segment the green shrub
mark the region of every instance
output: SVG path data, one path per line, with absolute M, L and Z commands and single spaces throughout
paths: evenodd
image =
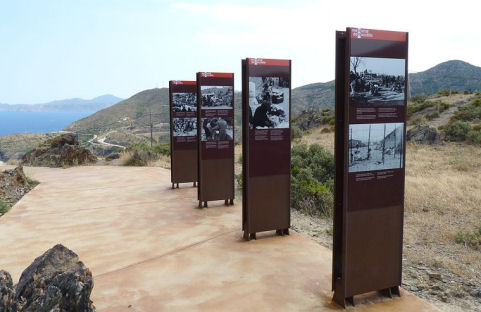
M 291 127 L 291 140 L 298 139 L 296 138 L 301 138 L 303 135 L 303 130 L 296 125 L 292 124 Z
M 471 121 L 481 120 L 481 99 L 477 98 L 474 100 L 469 104 L 460 106 L 455 114 L 452 118 L 452 120 Z
M 442 89 L 444 90 L 440 90 L 438 93 L 439 95 L 444 96 L 448 96 L 450 94 L 450 90 L 448 90 Z
M 476 230 L 472 232 L 468 232 L 458 231 L 455 235 L 454 239 L 456 243 L 461 244 L 462 244 L 466 247 L 469 247 L 475 250 L 481 250 L 481 226 L 479 226 Z
M 479 130 L 472 130 L 468 132 L 466 136 L 466 141 L 471 144 L 480 145 L 481 145 L 481 131 Z
M 440 102 L 438 105 L 438 109 L 440 113 L 441 113 L 450 108 L 452 106 L 449 104 L 444 102 Z
M 320 215 L 328 217 L 332 215 L 333 195 L 334 163 L 333 155 L 318 144 L 308 146 L 303 144 L 292 147 L 291 166 L 291 206 L 296 209 L 300 210 L 312 215 Z
M 421 102 L 413 102 L 409 103 L 408 107 L 407 116 L 410 117 L 414 114 L 423 110 L 429 107 L 432 107 L 436 105 L 438 103 L 436 102 L 428 101 L 425 101 Z
M 469 131 L 473 130 L 472 129 L 469 123 L 462 121 L 456 121 L 454 122 L 449 124 L 445 126 L 445 130 L 447 139 L 451 141 L 464 141 Z
M 440 115 L 438 111 L 433 111 L 435 112 L 432 112 L 426 115 L 426 119 L 428 120 L 432 120 L 439 117 Z
M 10 203 L 5 200 L 1 198 L 0 199 L 0 216 L 6 213 L 11 207 Z

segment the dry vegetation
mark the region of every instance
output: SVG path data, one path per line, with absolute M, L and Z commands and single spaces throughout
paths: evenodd
M 481 251 L 457 240 L 460 234 L 478 233 L 481 223 L 481 183 L 481 147 L 457 143 L 447 143 L 431 146 L 408 143 L 407 148 L 406 171 L 405 211 L 403 269 L 403 286 L 438 306 L 444 311 L 481 311 L 481 298 L 477 299 L 469 293 L 481 287 Z M 293 228 L 310 236 L 324 246 L 330 246 L 332 238 L 325 233 L 331 233 L 331 223 L 297 213 L 293 213 Z M 310 144 L 317 143 L 333 152 L 334 134 L 322 128 L 312 129 L 301 138 L 295 140 L 293 144 L 305 143 Z M 429 275 L 436 276 L 440 274 L 440 279 L 432 279 Z

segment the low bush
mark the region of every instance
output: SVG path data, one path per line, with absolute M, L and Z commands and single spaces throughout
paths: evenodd
M 455 236 L 455 242 L 459 244 L 463 244 L 465 247 L 469 247 L 475 250 L 481 250 L 481 226 L 479 226 L 476 230 L 472 232 L 468 232 L 458 231 Z
M 462 141 L 466 140 L 467 135 L 472 129 L 469 123 L 462 121 L 455 121 L 445 126 L 445 128 L 446 138 L 451 141 Z
M 292 124 L 291 127 L 291 140 L 298 139 L 296 138 L 301 138 L 303 136 L 304 132 L 301 128 L 294 124 Z
M 480 98 L 476 98 L 470 103 L 466 105 L 463 105 L 458 108 L 458 110 L 452 118 L 452 121 L 458 120 L 463 121 L 477 121 L 477 120 L 481 121 L 481 100 Z
M 11 208 L 11 204 L 5 200 L 1 198 L 0 199 L 0 216 L 6 213 Z
M 328 217 L 332 216 L 333 196 L 334 162 L 333 155 L 318 144 L 309 145 L 301 144 L 292 147 L 291 170 L 291 206 L 296 209 L 303 211 L 311 215 L 319 215 Z
M 474 127 L 473 130 L 469 131 L 466 135 L 466 142 L 470 144 L 477 145 L 481 145 L 481 130 L 474 130 Z
M 422 102 L 413 102 L 409 103 L 408 107 L 407 116 L 410 117 L 414 114 L 423 110 L 427 108 L 435 106 L 437 104 L 436 102 L 428 101 L 424 101 Z

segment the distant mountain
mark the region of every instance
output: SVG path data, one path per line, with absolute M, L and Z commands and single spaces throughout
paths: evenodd
M 0 111 L 8 111 L 31 112 L 89 112 L 96 111 L 108 107 L 121 101 L 123 99 L 110 95 L 104 95 L 88 100 L 77 98 L 53 101 L 51 102 L 39 104 L 0 104 Z
M 481 68 L 459 60 L 451 60 L 439 64 L 425 71 L 417 73 L 413 73 L 409 75 L 410 87 L 411 95 L 420 94 L 432 94 L 444 89 L 450 89 L 462 91 L 467 90 L 481 90 Z

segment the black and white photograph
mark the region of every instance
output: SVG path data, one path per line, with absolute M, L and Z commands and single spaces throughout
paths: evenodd
M 405 93 L 405 59 L 383 58 L 361 57 L 350 57 L 350 83 L 349 87 L 350 97 L 350 103 L 353 105 L 370 105 L 374 106 L 395 105 L 404 105 Z
M 172 93 L 172 101 L 173 111 L 176 112 L 197 112 L 196 93 L 190 92 L 183 92 L 181 93 Z
M 228 141 L 233 140 L 233 118 L 231 117 L 222 118 L 218 117 L 213 118 L 201 118 L 201 125 L 202 128 L 201 133 L 201 141 Z
M 277 77 L 249 77 L 249 123 L 251 129 L 289 128 L 289 83 L 288 79 Z
M 404 123 L 380 123 L 378 124 L 351 124 L 349 128 L 349 172 L 371 171 L 376 170 L 393 169 L 402 168 L 403 166 Z
M 201 109 L 233 109 L 233 86 L 201 86 L 201 94 L 202 98 L 201 105 Z
M 195 118 L 173 118 L 173 135 L 174 137 L 179 136 L 196 136 L 197 134 L 197 118 L 193 117 Z

